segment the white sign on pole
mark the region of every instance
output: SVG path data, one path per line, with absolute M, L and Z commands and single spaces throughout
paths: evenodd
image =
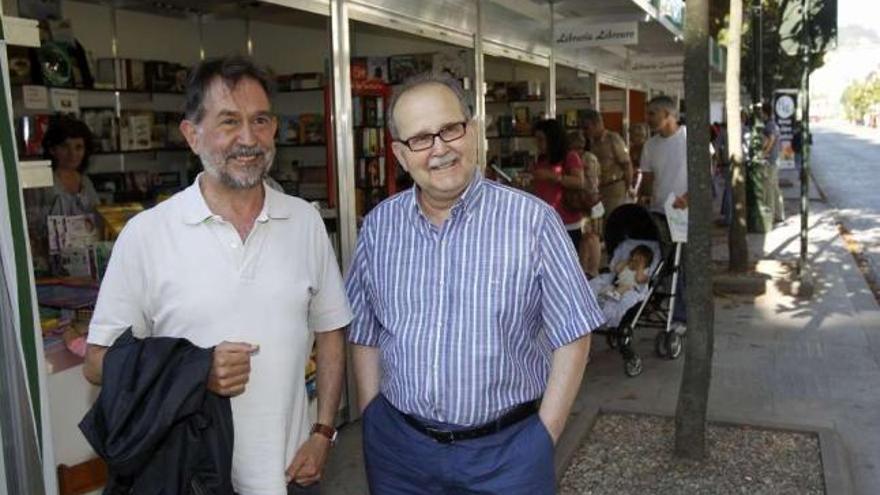
M 590 24 L 581 19 L 570 19 L 556 23 L 555 43 L 558 48 L 570 47 L 575 48 L 615 45 L 627 45 L 638 44 L 638 22 L 625 22 Z
M 791 89 L 781 89 L 774 92 L 774 101 L 773 108 L 774 116 L 779 132 L 779 148 L 778 165 L 780 169 L 792 169 L 796 167 L 796 152 L 794 144 L 794 136 L 797 131 L 795 128 L 797 120 L 797 104 L 798 94 L 797 90 Z

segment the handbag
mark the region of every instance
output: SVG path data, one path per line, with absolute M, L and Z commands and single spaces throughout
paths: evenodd
M 578 188 L 567 188 L 563 187 L 562 206 L 569 211 L 582 212 L 590 212 L 595 205 L 601 201 L 601 196 L 597 193 L 592 193 L 584 187 Z

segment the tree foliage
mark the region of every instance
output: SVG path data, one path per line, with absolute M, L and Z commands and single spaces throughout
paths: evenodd
M 862 81 L 854 81 L 844 91 L 841 99 L 847 118 L 854 121 L 860 122 L 864 120 L 867 113 L 880 104 L 880 74 L 872 73 L 868 78 Z
M 774 89 L 800 87 L 804 66 L 802 58 L 805 42 L 809 42 L 810 53 L 807 68 L 810 73 L 823 65 L 825 53 L 835 45 L 837 34 L 837 0 L 762 0 L 762 43 L 763 95 L 771 95 Z M 743 38 L 743 73 L 746 78 L 753 78 L 756 53 L 754 42 L 754 19 L 752 13 L 751 1 L 747 1 L 745 6 L 747 26 Z M 802 9 L 806 3 L 809 7 L 809 22 L 805 23 Z

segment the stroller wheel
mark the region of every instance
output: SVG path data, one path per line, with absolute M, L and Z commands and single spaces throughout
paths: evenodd
M 683 336 L 675 332 L 670 332 L 665 334 L 664 345 L 666 353 L 666 357 L 669 359 L 677 359 L 681 354 L 683 347 Z
M 643 369 L 642 362 L 639 356 L 637 355 L 629 359 L 624 362 L 624 368 L 625 374 L 629 377 L 633 377 L 637 376 L 642 373 Z
M 610 332 L 605 334 L 605 336 L 607 344 L 611 349 L 615 349 L 619 348 L 617 336 L 614 333 Z
M 667 349 L 667 345 L 666 341 L 667 337 L 667 332 L 659 331 L 655 337 L 654 345 L 654 349 L 657 356 L 663 358 L 667 358 L 669 354 Z

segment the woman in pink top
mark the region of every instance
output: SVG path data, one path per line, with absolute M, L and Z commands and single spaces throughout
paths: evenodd
M 566 134 L 560 122 L 554 119 L 539 121 L 535 126 L 534 133 L 539 156 L 531 171 L 533 193 L 551 205 L 560 216 L 577 250 L 581 241 L 583 216 L 582 212 L 568 210 L 563 205 L 563 188 L 583 188 L 585 182 L 583 166 L 580 156 L 575 152 L 569 150 Z

